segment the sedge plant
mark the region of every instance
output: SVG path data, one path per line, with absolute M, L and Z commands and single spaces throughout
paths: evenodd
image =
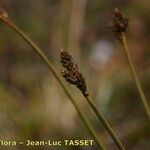
M 19 28 L 9 19 L 8 18 L 7 12 L 3 10 L 1 10 L 0 13 L 0 20 L 6 25 L 12 29 L 26 41 L 33 49 L 43 61 L 47 66 L 57 80 L 60 85 L 63 89 L 67 96 L 70 100 L 74 106 L 80 118 L 83 122 L 85 126 L 90 133 L 93 138 L 97 144 L 99 148 L 100 149 L 105 150 L 104 144 L 99 140 L 97 136 L 95 131 L 93 129 L 91 125 L 84 115 L 83 114 L 79 107 L 78 106 L 78 105 L 65 86 L 57 74 L 54 68 L 54 67 L 50 61 L 44 53 L 30 38 Z
M 104 127 L 107 131 L 115 143 L 117 147 L 121 150 L 125 150 L 125 148 L 115 133 L 110 126 L 101 112 L 97 107 L 95 103 L 90 96 L 88 91 L 87 88 L 86 84 L 85 79 L 82 73 L 81 73 L 77 64 L 73 59 L 73 58 L 67 51 L 61 50 L 60 55 L 60 61 L 62 65 L 65 69 L 61 71 L 62 75 L 68 83 L 72 84 L 79 89 L 91 107 L 101 122 Z
M 124 50 L 127 61 L 132 75 L 134 81 L 138 91 L 139 95 L 140 95 L 143 106 L 143 107 L 148 118 L 150 121 L 150 109 L 147 98 L 146 97 L 142 87 L 137 73 L 133 63 L 129 49 L 128 50 L 127 39 L 125 33 L 127 29 L 128 25 L 128 19 L 125 18 L 122 14 L 120 10 L 116 8 L 114 11 L 113 18 L 113 22 L 111 24 L 111 28 L 118 40 L 122 46 Z

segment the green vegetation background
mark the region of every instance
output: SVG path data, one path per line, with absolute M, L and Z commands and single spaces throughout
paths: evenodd
M 140 78 L 142 85 L 148 99 L 150 99 L 150 42 L 150 30 L 149 32 L 150 21 L 149 17 L 150 11 L 150 1 L 134 0 L 131 1 L 127 0 L 122 1 L 116 0 L 81 0 L 47 0 L 43 1 L 37 0 L 0 0 L 0 6 L 8 12 L 10 18 L 42 48 L 54 65 L 60 75 L 61 67 L 59 63 L 59 53 L 60 49 L 66 49 L 72 54 L 78 62 L 82 73 L 85 75 L 89 90 L 96 103 L 121 139 L 127 148 L 133 150 L 148 150 L 150 147 L 150 128 L 138 93 L 132 80 L 129 68 L 125 58 L 124 52 L 109 28 L 112 16 L 112 12 L 115 7 L 119 7 L 129 19 L 129 27 L 127 33 L 129 48 L 131 52 L 133 61 Z M 74 108 L 55 79 L 37 55 L 33 51 L 31 47 L 27 44 L 17 35 L 7 27 L 0 23 L 0 139 L 19 140 L 34 139 L 32 140 L 47 139 L 62 139 L 66 138 L 73 139 L 77 139 L 90 138 L 90 136 L 76 112 Z M 115 149 L 114 144 L 102 126 L 99 126 L 100 123 L 78 90 L 66 83 L 70 91 L 96 130 L 99 135 L 106 144 L 108 149 Z M 18 150 L 20 147 L 16 147 Z

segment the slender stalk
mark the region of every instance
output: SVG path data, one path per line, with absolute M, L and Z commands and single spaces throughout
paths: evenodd
M 11 28 L 23 38 L 33 49 L 40 57 L 44 62 L 55 77 L 63 89 L 69 99 L 70 99 L 74 106 L 79 116 L 90 133 L 94 139 L 97 144 L 99 148 L 100 149 L 104 150 L 105 149 L 102 143 L 99 141 L 97 136 L 95 132 L 88 121 L 84 116 L 83 114 L 78 107 L 77 103 L 75 101 L 72 96 L 71 96 L 69 92 L 62 82 L 60 78 L 58 76 L 52 64 L 48 59 L 41 49 L 20 29 L 11 21 L 1 15 L 0 18 L 1 21 L 4 22 L 7 26 Z
M 104 117 L 100 111 L 100 109 L 99 111 L 96 105 L 90 96 L 85 96 L 86 99 L 92 108 L 93 110 L 96 114 L 105 128 L 108 132 L 111 137 L 117 146 L 120 150 L 125 150 L 125 148 L 121 142 L 112 129 L 109 124 Z
M 150 108 L 148 104 L 148 102 L 145 95 L 141 85 L 136 71 L 133 64 L 131 57 L 131 55 L 128 48 L 127 43 L 126 37 L 124 32 L 122 32 L 121 35 L 120 42 L 125 52 L 126 57 L 129 65 L 132 76 L 136 86 L 141 98 L 145 111 L 150 121 Z

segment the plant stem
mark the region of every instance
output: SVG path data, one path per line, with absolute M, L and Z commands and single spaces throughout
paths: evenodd
M 11 28 L 23 38 L 33 49 L 40 57 L 44 62 L 55 77 L 63 89 L 69 99 L 70 99 L 74 106 L 79 116 L 88 130 L 91 134 L 97 144 L 99 148 L 100 149 L 104 150 L 105 149 L 102 143 L 99 141 L 97 136 L 95 132 L 88 121 L 84 116 L 83 114 L 78 107 L 78 106 L 74 99 L 71 95 L 67 89 L 64 85 L 60 78 L 58 76 L 52 64 L 48 59 L 41 49 L 23 32 L 22 31 L 22 30 L 17 27 L 13 22 L 2 16 L 0 16 L 1 21 L 2 21 L 8 26 Z
M 114 132 L 107 121 L 106 120 L 102 114 L 98 109 L 96 105 L 90 96 L 87 96 L 85 97 L 88 102 L 89 103 L 93 110 L 96 114 L 103 125 L 108 132 L 111 137 L 117 146 L 120 150 L 125 150 L 125 148 Z
M 140 81 L 137 74 L 132 61 L 130 52 L 129 51 L 127 44 L 127 42 L 125 34 L 122 32 L 120 42 L 123 47 L 123 48 L 125 52 L 126 56 L 130 69 L 132 76 L 136 86 L 141 98 L 145 111 L 150 121 L 150 109 L 148 103 L 148 102 L 145 95 L 141 85 L 140 82 Z

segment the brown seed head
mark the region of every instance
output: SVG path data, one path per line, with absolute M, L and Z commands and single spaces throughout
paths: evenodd
M 4 17 L 2 18 L 8 18 L 8 15 L 6 11 L 1 9 L 0 10 L 0 18 Z
M 77 63 L 75 63 L 71 55 L 66 52 L 67 51 L 61 50 L 60 57 L 60 61 L 62 65 L 66 70 L 61 71 L 62 76 L 66 79 L 65 80 L 71 84 L 75 85 L 82 93 L 84 96 L 88 96 L 89 95 L 87 91 L 86 82 L 85 84 L 85 79 L 82 74 L 81 74 L 77 65 Z
M 121 33 L 123 32 L 126 32 L 128 25 L 128 19 L 123 16 L 120 10 L 116 8 L 114 11 L 113 18 L 113 20 L 111 24 L 111 28 L 113 32 L 114 32 L 118 39 L 122 38 L 121 37 Z
M 76 63 L 74 61 L 73 63 L 73 59 L 72 56 L 65 51 L 61 49 L 60 57 L 60 61 L 64 68 L 65 68 L 69 71 L 73 70 L 78 69 L 78 67 Z

